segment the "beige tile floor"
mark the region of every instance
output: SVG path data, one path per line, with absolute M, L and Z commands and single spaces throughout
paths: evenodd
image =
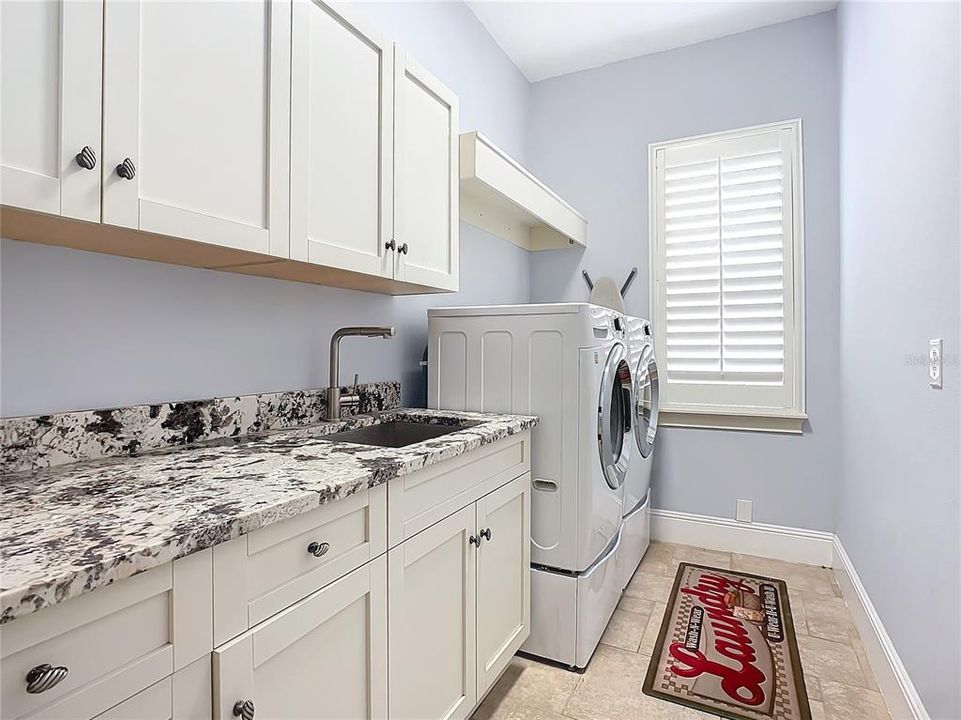
M 813 720 L 890 720 L 849 613 L 830 570 L 743 555 L 711 551 L 688 546 L 653 543 L 628 587 L 585 673 L 579 674 L 517 656 L 473 716 L 473 720 L 691 720 L 713 716 L 644 695 L 641 689 L 678 563 L 684 561 L 781 578 L 787 582 L 812 713 Z

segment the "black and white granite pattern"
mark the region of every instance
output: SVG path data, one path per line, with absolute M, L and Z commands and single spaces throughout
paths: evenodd
M 156 450 L 198 442 L 245 436 L 254 433 L 321 422 L 327 419 L 326 388 L 294 391 L 55 414 L 41 416 L 0 419 L 0 436 L 2 443 L 0 470 L 2 474 Z M 395 409 L 400 405 L 400 384 L 396 382 L 377 382 L 358 386 L 359 407 L 341 409 L 344 416 Z
M 0 553 L 3 571 L 0 581 L 0 624 L 172 560 L 225 541 L 453 457 L 533 427 L 538 420 L 533 417 L 416 409 L 398 409 L 336 422 L 130 457 L 120 457 L 8 475 L 0 488 Z M 454 433 L 400 448 L 384 448 L 322 439 L 326 434 L 391 419 L 459 425 Z

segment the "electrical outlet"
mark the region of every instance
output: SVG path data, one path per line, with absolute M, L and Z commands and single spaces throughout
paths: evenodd
M 938 389 L 942 389 L 943 351 L 943 338 L 936 338 L 929 341 L 929 384 L 931 388 Z
M 738 499 L 736 503 L 736 520 L 739 522 L 743 522 L 748 523 L 752 522 L 753 512 L 753 500 Z

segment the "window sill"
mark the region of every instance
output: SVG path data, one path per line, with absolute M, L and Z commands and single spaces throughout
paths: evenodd
M 658 427 L 677 427 L 761 432 L 802 435 L 803 431 L 802 426 L 807 418 L 807 414 L 769 414 L 723 413 L 663 408 L 658 415 Z

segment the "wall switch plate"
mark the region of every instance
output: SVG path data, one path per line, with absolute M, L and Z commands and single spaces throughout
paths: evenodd
M 943 338 L 936 338 L 929 341 L 929 384 L 931 388 L 938 389 L 942 389 L 943 351 Z
M 753 512 L 753 500 L 738 499 L 736 505 L 736 520 L 739 522 L 743 522 L 748 523 L 752 522 Z

